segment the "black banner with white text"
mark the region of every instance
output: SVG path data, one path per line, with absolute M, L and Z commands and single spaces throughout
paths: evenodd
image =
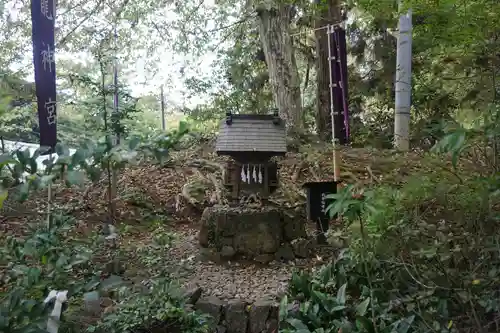
M 39 119 L 40 139 L 40 146 L 45 147 L 51 147 L 52 153 L 57 142 L 57 120 L 56 97 L 56 85 L 55 52 L 54 31 L 56 14 L 55 7 L 55 0 L 31 0 L 32 30 L 33 54 L 37 103 L 37 107 Z
M 338 26 L 328 26 L 334 28 L 328 32 L 330 40 L 330 51 L 331 71 L 330 75 L 332 80 L 331 93 L 333 108 L 335 110 L 330 110 L 334 115 L 334 128 L 335 138 L 341 146 L 349 143 L 349 134 L 348 86 L 346 36 L 345 30 Z

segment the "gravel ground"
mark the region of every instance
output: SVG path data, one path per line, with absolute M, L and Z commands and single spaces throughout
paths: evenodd
M 259 265 L 249 262 L 235 262 L 215 263 L 207 260 L 200 255 L 197 237 L 198 230 L 188 229 L 178 233 L 178 238 L 173 247 L 169 252 L 169 256 L 174 264 L 178 267 L 182 263 L 177 273 L 184 286 L 188 288 L 198 286 L 203 288 L 205 295 L 212 295 L 222 299 L 231 299 L 238 298 L 251 301 L 268 297 L 272 298 L 279 297 L 285 292 L 293 269 L 298 266 L 310 266 L 318 263 L 317 258 L 307 259 L 297 259 L 293 262 L 286 263 L 278 262 L 273 262 L 266 266 Z

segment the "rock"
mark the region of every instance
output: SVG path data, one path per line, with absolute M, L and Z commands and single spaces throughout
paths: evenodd
M 306 238 L 307 236 L 305 227 L 306 223 L 303 219 L 294 217 L 287 214 L 283 214 L 283 223 L 282 221 L 283 226 L 284 236 L 285 240 L 290 241 L 299 238 Z
M 295 256 L 301 258 L 308 258 L 311 250 L 311 245 L 309 240 L 303 238 L 299 238 L 291 241 L 291 245 Z
M 216 333 L 225 333 L 227 332 L 227 328 L 221 325 L 218 325 L 216 328 Z
M 263 264 L 268 264 L 274 260 L 274 255 L 270 254 L 262 254 L 257 256 L 253 259 L 257 262 Z
M 278 332 L 279 324 L 279 323 L 278 319 L 270 318 L 266 323 L 266 328 L 265 332 L 268 333 L 274 333 Z
M 287 311 L 289 315 L 294 316 L 298 315 L 298 314 L 300 310 L 300 302 L 297 300 L 296 300 L 292 302 L 294 303 L 289 303 L 287 306 Z
M 273 304 L 270 310 L 269 319 L 274 319 L 278 320 L 279 318 L 279 302 L 274 304 Z M 280 298 L 279 298 L 280 300 L 282 299 Z
M 84 294 L 84 299 L 85 311 L 89 314 L 94 315 L 98 315 L 100 314 L 102 310 L 101 305 L 101 298 L 98 291 L 93 291 L 93 292 L 89 292 Z
M 348 242 L 348 238 L 341 232 L 332 232 L 328 234 L 328 236 L 327 241 L 329 245 L 336 249 L 340 249 L 345 248 L 349 246 Z
M 223 246 L 229 246 L 233 247 L 233 238 L 231 237 L 223 237 L 221 240 L 222 247 Z
M 203 291 L 201 287 L 194 287 L 184 291 L 183 296 L 188 304 L 194 304 L 198 301 L 201 296 L 202 292 Z
M 104 274 L 105 273 L 113 275 L 123 275 L 126 271 L 126 264 L 117 259 L 113 259 L 105 264 L 104 270 Z
M 270 310 L 269 316 L 267 321 L 266 322 L 266 328 L 265 332 L 268 333 L 274 333 L 278 332 L 279 324 L 279 305 L 273 305 Z
M 220 253 L 222 257 L 227 258 L 232 258 L 236 253 L 235 249 L 231 246 L 223 246 Z
M 284 243 L 278 250 L 275 255 L 277 260 L 282 260 L 289 261 L 295 259 L 293 249 L 290 244 L 286 243 Z
M 218 263 L 221 261 L 221 254 L 213 249 L 205 248 L 200 248 L 200 252 L 199 253 L 202 260 L 206 260 Z
M 328 244 L 332 246 L 333 248 L 337 249 L 341 249 L 346 247 L 343 241 L 338 239 L 328 239 Z
M 198 241 L 200 245 L 200 246 L 205 247 L 203 248 L 209 247 L 209 229 L 207 228 L 201 228 L 198 234 Z
M 277 296 L 280 300 L 281 299 L 287 294 L 287 291 L 285 287 L 284 289 L 280 290 L 277 291 Z
M 193 304 L 185 303 L 183 307 L 186 312 L 191 312 L 195 310 L 194 307 L 194 305 Z
M 281 241 L 282 229 L 282 214 L 280 210 L 273 208 L 254 209 L 245 207 L 235 207 L 213 206 L 205 209 L 201 218 L 201 226 L 199 234 L 199 241 L 202 246 L 208 246 L 220 249 L 230 242 L 228 238 L 232 238 L 232 245 L 235 251 L 245 256 L 253 257 L 260 254 L 267 253 L 274 253 L 278 248 Z
M 267 320 L 272 306 L 272 302 L 268 300 L 260 300 L 251 305 L 249 313 L 249 328 L 250 333 L 259 333 L 266 330 L 266 320 Z
M 230 300 L 226 307 L 225 314 L 226 325 L 227 329 L 227 333 L 246 333 L 247 329 L 246 301 L 241 300 Z
M 214 329 L 220 321 L 224 304 L 224 302 L 218 298 L 214 296 L 210 296 L 206 297 L 201 297 L 195 305 L 196 309 L 203 313 L 210 315 L 212 319 L 209 326 Z
M 199 249 L 199 253 L 201 257 L 208 257 L 211 253 L 212 251 L 213 250 L 205 247 L 202 247 Z

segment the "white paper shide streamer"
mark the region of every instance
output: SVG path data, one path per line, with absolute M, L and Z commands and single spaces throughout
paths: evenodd
M 247 165 L 247 171 L 246 175 L 247 183 L 250 184 L 251 182 L 251 178 L 250 167 L 251 169 L 250 165 Z
M 245 167 L 243 166 L 242 165 L 241 174 L 241 179 L 243 182 L 247 182 L 245 171 Z
M 63 303 L 67 301 L 67 295 L 68 291 L 66 290 L 63 291 L 51 290 L 49 294 L 44 301 L 44 303 L 48 303 L 54 299 L 55 299 L 54 307 L 48 319 L 47 324 L 47 332 L 52 333 L 57 333 L 60 325 L 60 320 L 62 311 L 62 307 Z
M 243 165 L 241 169 L 241 178 L 242 182 L 249 184 L 254 183 L 258 183 L 262 184 L 263 182 L 263 170 L 262 165 L 254 165 L 246 164 L 248 165 Z

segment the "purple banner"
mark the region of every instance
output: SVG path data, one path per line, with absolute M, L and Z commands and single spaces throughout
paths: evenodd
M 336 36 L 338 48 L 338 52 L 340 72 L 340 83 L 342 102 L 342 106 L 344 118 L 344 123 L 346 139 L 348 141 L 350 136 L 349 123 L 349 112 L 348 107 L 349 103 L 348 94 L 348 83 L 347 60 L 346 33 L 344 29 L 337 27 L 335 36 Z
M 331 88 L 332 90 L 334 113 L 334 118 L 335 134 L 336 138 L 340 144 L 347 144 L 349 141 L 349 128 L 348 105 L 348 96 L 347 85 L 348 81 L 347 72 L 347 61 L 346 38 L 345 30 L 335 25 L 334 32 L 330 34 L 330 53 L 332 57 L 331 75 L 334 86 Z
M 45 147 L 51 147 L 52 152 L 57 142 L 57 125 L 56 98 L 56 80 L 54 30 L 56 14 L 55 7 L 55 0 L 31 0 L 32 30 L 33 54 L 34 70 L 40 133 L 40 146 Z

